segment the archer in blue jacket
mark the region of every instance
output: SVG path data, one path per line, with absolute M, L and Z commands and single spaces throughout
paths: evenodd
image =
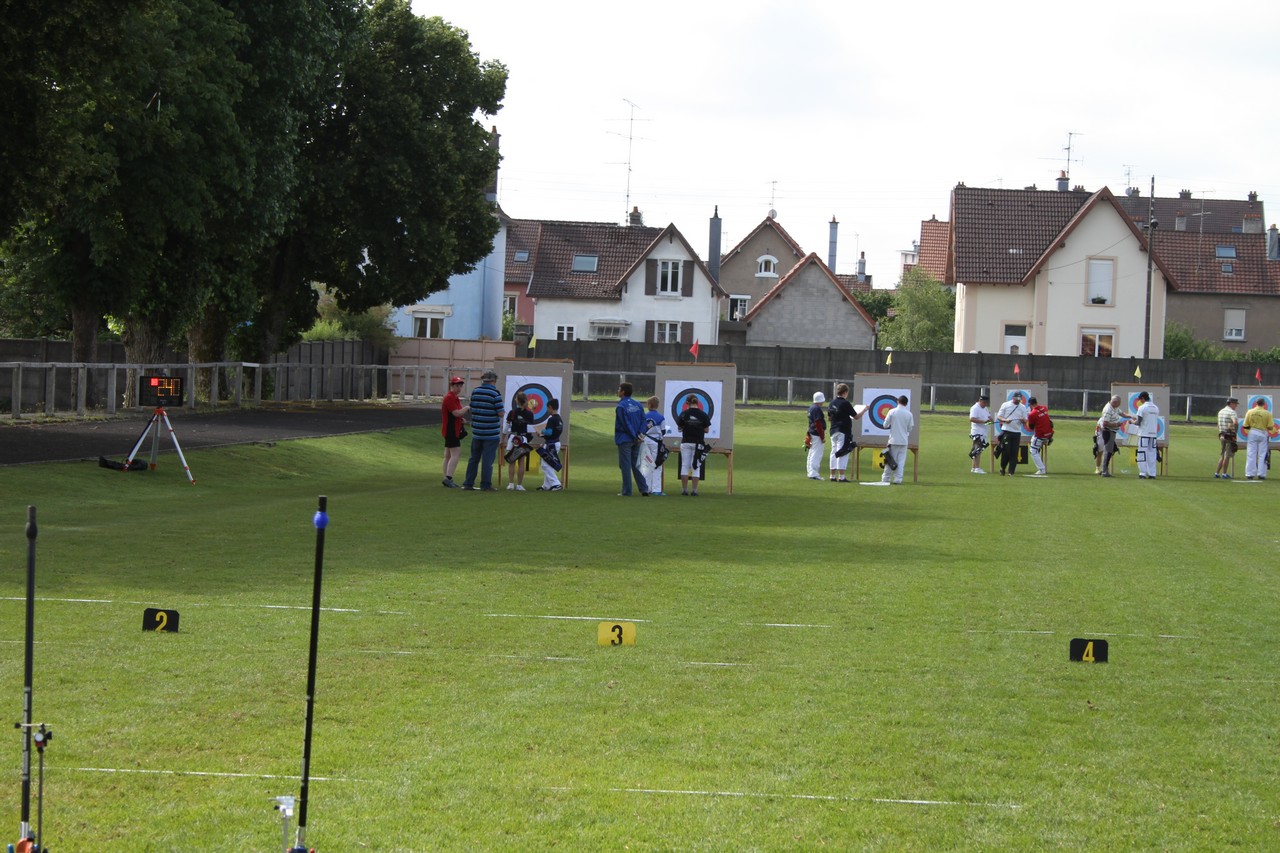
M 645 424 L 645 411 L 642 405 L 632 397 L 634 387 L 628 382 L 624 382 L 619 385 L 617 392 L 619 399 L 615 412 L 615 443 L 618 449 L 619 466 L 622 474 L 622 487 L 621 496 L 630 496 L 632 492 L 632 481 L 634 476 L 636 485 L 642 496 L 648 496 L 649 492 L 645 479 L 639 467 Z

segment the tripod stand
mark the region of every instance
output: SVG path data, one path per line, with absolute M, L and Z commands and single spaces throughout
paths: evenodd
M 126 460 L 124 470 L 128 470 L 138 453 L 149 432 L 152 434 L 152 440 L 150 460 L 150 469 L 155 470 L 157 466 L 159 447 L 159 425 L 162 420 L 189 480 L 194 486 L 195 480 L 184 456 L 169 418 L 163 406 L 157 406 Z

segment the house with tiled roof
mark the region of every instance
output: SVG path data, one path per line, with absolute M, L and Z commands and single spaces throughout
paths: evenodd
M 782 275 L 805 257 L 805 252 L 771 213 L 731 249 L 720 256 L 718 283 L 728 295 L 724 319 L 733 322 L 741 321 L 752 309 L 778 282 Z
M 918 268 L 938 282 L 942 282 L 946 274 L 947 253 L 950 234 L 950 222 L 941 221 L 935 216 L 921 222 L 920 236 L 912 252 L 903 251 L 902 277 L 904 281 L 911 269 Z
M 830 347 L 853 349 L 872 349 L 875 344 L 875 321 L 853 296 L 849 287 L 814 253 L 810 253 L 782 275 L 773 287 L 761 297 L 741 320 L 747 327 L 746 337 L 748 345 L 762 345 Z
M 507 280 L 527 280 L 525 295 L 537 306 L 533 314 L 533 337 L 542 340 L 621 340 L 641 342 L 718 344 L 718 320 L 724 295 L 703 262 L 673 223 L 663 228 L 645 227 L 635 216 L 627 226 L 610 223 L 537 221 L 535 227 L 522 232 L 529 254 L 524 266 L 513 256 Z
M 1196 339 L 1214 342 L 1229 350 L 1265 350 L 1280 346 L 1280 234 L 1274 224 L 1264 235 L 1259 212 L 1246 213 L 1237 232 L 1157 229 L 1154 249 L 1170 270 L 1177 288 L 1169 293 L 1167 318 L 1188 327 Z
M 1173 285 L 1168 267 L 1155 255 L 1148 296 L 1148 244 L 1146 234 L 1107 187 L 1092 193 L 1079 188 L 1069 191 L 1061 180 L 1057 191 L 970 188 L 961 183 L 952 191 L 949 240 L 944 283 L 956 287 L 954 350 L 1108 357 L 1162 357 L 1167 296 Z

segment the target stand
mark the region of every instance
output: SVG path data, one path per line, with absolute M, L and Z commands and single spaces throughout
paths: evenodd
M 161 422 L 167 431 L 190 483 L 194 485 L 195 481 L 181 448 L 165 407 L 166 404 L 183 405 L 183 381 L 181 377 L 156 376 L 139 376 L 138 400 L 141 405 L 154 405 L 154 410 L 147 424 L 126 459 L 123 469 L 128 472 L 148 435 L 152 436 L 149 470 L 156 470 L 158 461 L 160 429 Z

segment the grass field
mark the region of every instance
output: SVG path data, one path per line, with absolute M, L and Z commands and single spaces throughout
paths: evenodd
M 734 495 L 727 496 L 719 457 L 700 498 L 619 498 L 610 408 L 574 412 L 570 489 L 558 494 L 464 492 L 440 488 L 438 431 L 428 429 L 192 452 L 193 488 L 170 454 L 154 474 L 117 474 L 84 463 L 0 468 L 0 688 L 11 722 L 21 718 L 26 504 L 38 506 L 35 715 L 56 731 L 46 757 L 45 844 L 54 851 L 269 850 L 282 846 L 273 797 L 298 793 L 317 495 L 330 499 L 307 842 L 324 853 L 364 850 L 1280 850 L 1278 594 L 1274 484 L 1214 481 L 1215 430 L 1174 425 L 1170 477 L 1138 482 L 1135 469 L 1108 482 L 1092 475 L 1091 422 L 1059 420 L 1047 480 L 969 475 L 965 419 L 939 415 L 924 418 L 918 484 L 883 489 L 808 481 L 803 475 L 803 411 L 738 411 Z M 17 840 L 21 736 L 0 737 L 5 766 L 0 841 Z M 1109 664 L 1069 663 L 1072 637 L 1108 639 Z M 634 621 L 636 646 L 598 647 L 599 620 Z M 179 610 L 180 634 L 141 632 L 144 607 Z

